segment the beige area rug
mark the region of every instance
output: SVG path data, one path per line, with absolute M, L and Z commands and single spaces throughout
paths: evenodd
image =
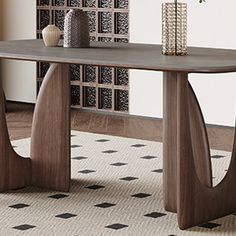
M 182 232 L 178 227 L 176 214 L 166 212 L 163 208 L 162 185 L 162 143 L 153 142 L 78 132 L 72 131 L 72 184 L 70 193 L 56 192 L 34 188 L 27 188 L 13 192 L 0 194 L 0 236 L 22 235 L 39 236 L 47 235 L 66 236 L 90 236 L 115 235 L 140 236 L 197 235 L 236 235 L 236 215 L 231 215 Z M 216 151 L 212 151 L 214 170 L 214 181 L 219 181 L 226 172 L 230 158 L 230 153 Z M 29 152 L 29 139 L 13 141 L 14 149 L 21 154 L 27 156 Z

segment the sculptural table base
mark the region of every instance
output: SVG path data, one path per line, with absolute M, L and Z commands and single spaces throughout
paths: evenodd
M 179 228 L 184 229 L 236 212 L 236 163 L 236 140 L 235 138 L 231 164 L 227 174 L 221 183 L 217 187 L 212 188 L 212 173 L 209 146 L 205 123 L 195 95 L 188 81 L 188 73 L 164 72 L 164 137 L 163 141 L 164 149 L 164 203 L 166 211 L 177 212 L 178 216 Z M 32 128 L 31 147 L 31 158 L 23 158 L 16 153 L 11 145 L 8 133 L 5 114 L 4 96 L 2 91 L 0 95 L 0 191 L 4 191 L 21 188 L 30 185 L 61 191 L 68 191 L 70 184 L 70 95 L 69 66 L 65 64 L 52 64 L 43 82 L 35 109 Z M 0 81 L 0 90 L 2 90 L 2 85 Z
M 21 188 L 30 185 L 47 188 L 60 191 L 68 191 L 70 184 L 70 93 L 69 66 L 66 64 L 52 64 L 48 72 L 43 81 L 43 84 L 40 91 L 35 109 L 32 127 L 31 148 L 31 158 L 24 158 L 18 155 L 14 150 L 11 145 L 8 132 L 5 113 L 4 96 L 3 92 L 0 93 L 0 191 L 4 191 Z M 2 84 L 0 81 L 0 90 L 2 90 Z
M 217 187 L 212 187 L 212 175 L 209 144 L 208 140 L 205 123 L 196 97 L 188 81 L 188 73 L 165 72 L 163 81 L 164 85 L 164 137 L 163 141 L 164 155 L 164 168 L 163 172 L 164 184 L 164 203 L 166 211 L 177 212 L 179 227 L 184 229 L 204 223 L 214 219 L 228 215 L 236 212 L 236 138 L 234 144 L 231 163 L 228 172 L 222 182 Z

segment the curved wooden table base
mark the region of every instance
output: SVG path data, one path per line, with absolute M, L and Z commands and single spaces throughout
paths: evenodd
M 210 152 L 205 123 L 197 99 L 191 86 L 188 81 L 188 73 L 181 73 L 165 72 L 164 75 L 164 153 L 164 201 L 166 210 L 178 213 L 179 228 L 184 229 L 198 225 L 223 216 L 236 212 L 236 189 L 234 186 L 236 182 L 236 137 L 234 143 L 234 148 L 230 167 L 227 174 L 221 183 L 217 187 L 212 187 L 212 176 Z
M 69 69 L 69 65 L 65 64 L 52 64 L 43 81 L 43 84 L 40 91 L 35 109 L 32 127 L 31 148 L 32 172 L 32 185 L 42 187 L 44 187 L 60 191 L 68 191 L 70 184 L 70 90 Z
M 31 172 L 31 163 L 29 158 L 24 158 L 19 156 L 14 150 L 11 144 L 9 137 L 6 120 L 5 109 L 5 104 L 4 93 L 0 92 L 0 191 L 6 191 L 12 189 L 16 189 L 24 187 L 30 184 Z M 0 80 L 0 91 L 4 91 L 2 89 L 2 84 Z
M 4 99 L 4 93 L 0 93 L 0 179 L 0 191 L 4 191 L 21 188 L 28 185 L 32 185 L 62 191 L 68 191 L 70 184 L 70 95 L 69 66 L 66 64 L 52 64 L 45 78 L 44 78 L 42 87 L 40 91 L 35 109 L 32 128 L 31 147 L 31 159 L 20 157 L 13 149 L 10 142 L 6 121 Z M 0 82 L 0 91 L 2 90 L 2 86 Z

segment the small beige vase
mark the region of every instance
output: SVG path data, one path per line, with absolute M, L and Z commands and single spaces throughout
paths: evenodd
M 61 32 L 59 28 L 54 25 L 48 25 L 47 27 L 42 30 L 42 34 L 44 42 L 46 47 L 53 47 L 58 45 L 60 38 Z

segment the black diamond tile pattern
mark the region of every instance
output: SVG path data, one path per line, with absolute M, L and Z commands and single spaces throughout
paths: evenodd
M 119 151 L 113 150 L 107 150 L 102 152 L 103 153 L 110 154 L 118 152 Z
M 200 227 L 210 229 L 212 229 L 220 226 L 222 224 L 214 223 L 208 222 L 210 223 L 206 223 L 199 226 Z
M 140 198 L 145 198 L 151 196 L 151 194 L 142 193 L 138 193 L 130 196 L 133 196 L 131 197 Z
M 19 209 L 27 207 L 29 207 L 29 205 L 27 204 L 20 203 L 18 204 L 17 204 L 9 206 L 11 208 Z
M 109 139 L 99 139 L 95 141 L 98 142 L 102 143 L 110 141 Z
M 105 188 L 105 186 L 99 185 L 93 185 L 89 186 L 85 187 L 85 188 L 93 190 L 97 190 L 100 189 Z
M 149 155 L 141 157 L 143 159 L 149 160 L 157 158 L 157 156 L 152 156 Z
M 152 172 L 161 173 L 163 173 L 163 169 L 155 169 L 157 170 L 152 170 Z
M 144 217 L 157 218 L 162 217 L 166 215 L 166 214 L 158 212 L 151 212 L 153 213 L 149 213 L 143 216 L 146 216 Z
M 105 202 L 106 203 L 103 203 L 95 205 L 95 207 L 104 208 L 109 208 L 115 206 L 116 204 L 109 203 Z
M 135 145 L 131 145 L 131 147 L 137 147 L 135 148 L 144 147 L 147 145 L 141 144 L 133 144 Z
M 70 195 L 62 194 L 56 194 L 49 196 L 49 198 L 58 199 L 60 199 L 68 197 Z
M 25 232 L 19 232 L 26 230 L 29 235 L 48 235 L 44 233 L 40 234 L 43 230 L 47 230 L 48 224 L 47 219 L 54 220 L 55 224 L 51 222 L 53 229 L 58 232 L 59 227 L 67 229 L 68 235 L 87 235 L 88 231 L 83 231 L 91 228 L 91 235 L 119 234 L 120 235 L 139 235 L 139 229 L 142 235 L 152 235 L 152 232 L 159 233 L 162 224 L 167 224 L 169 230 L 163 230 L 159 235 L 181 235 L 181 231 L 178 229 L 175 216 L 163 210 L 162 199 L 161 192 L 155 188 L 157 182 L 158 185 L 162 182 L 163 164 L 161 156 L 155 154 L 159 153 L 160 149 L 153 149 L 152 144 L 143 140 L 137 141 L 133 140 L 129 142 L 125 139 L 93 134 L 88 134 L 90 138 L 85 138 L 83 133 L 79 132 L 73 132 L 72 139 L 74 147 L 82 147 L 72 149 L 72 177 L 73 179 L 70 193 L 57 192 L 49 193 L 37 191 L 30 196 L 30 203 L 24 192 L 10 193 L 8 201 L 5 201 L 3 196 L 0 206 L 3 216 L 0 231 L 5 228 L 14 232 L 19 235 Z M 226 221 L 222 223 L 217 222 L 210 222 L 194 227 L 193 231 L 213 232 L 225 233 L 225 229 L 229 228 L 225 235 L 233 229 L 234 217 L 236 221 L 236 213 L 226 218 Z M 218 152 L 213 152 L 217 157 L 212 159 L 213 164 L 219 164 L 222 173 L 227 167 L 220 161 L 227 162 L 229 154 Z M 92 224 L 100 215 L 105 219 L 99 229 Z M 38 202 L 48 209 L 38 212 L 39 207 Z M 21 144 L 13 141 L 12 146 L 17 145 L 21 151 Z M 109 153 L 118 152 L 114 155 L 110 154 L 102 154 L 103 149 Z M 9 224 L 4 225 L 4 218 L 10 222 Z M 38 223 L 32 221 L 36 216 Z M 144 185 L 150 181 L 150 186 Z M 141 148 L 145 146 L 149 148 Z M 4 235 L 12 235 L 10 233 Z
M 211 158 L 218 159 L 224 158 L 226 156 L 218 155 L 212 155 Z
M 83 160 L 88 159 L 88 157 L 82 156 L 77 156 L 79 157 L 74 157 L 71 159 L 78 160 Z
M 110 164 L 110 165 L 118 167 L 122 166 L 127 165 L 127 163 L 117 162 L 115 163 Z
M 78 173 L 84 174 L 88 174 L 96 172 L 95 170 L 91 170 L 85 169 L 87 170 L 78 171 Z
M 128 225 L 117 223 L 114 224 L 106 226 L 106 228 L 113 229 L 114 230 L 118 230 L 128 227 Z
M 64 213 L 62 214 L 56 215 L 55 217 L 64 219 L 68 219 L 74 217 L 78 216 L 77 215 L 69 213 Z
M 26 224 L 21 224 L 23 225 L 19 225 L 12 228 L 23 231 L 31 229 L 36 227 L 37 226 Z
M 81 145 L 71 145 L 71 148 L 76 148 L 83 147 Z
M 120 180 L 127 181 L 131 181 L 139 179 L 136 177 L 128 176 L 126 177 L 120 178 Z

